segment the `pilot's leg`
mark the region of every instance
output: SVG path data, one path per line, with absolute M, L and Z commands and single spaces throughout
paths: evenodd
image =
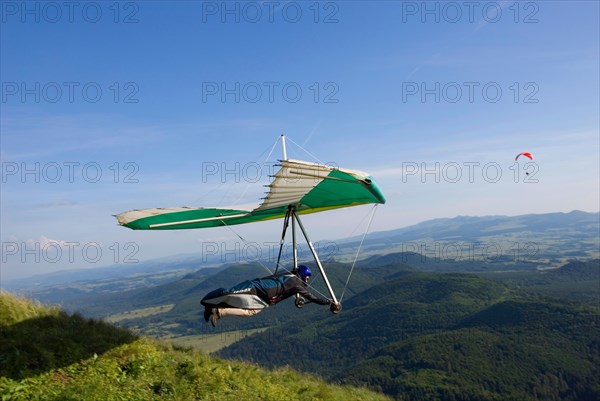
M 230 308 L 213 308 L 212 313 L 210 320 L 213 327 L 216 326 L 217 322 L 221 317 L 230 316 L 236 316 L 247 317 L 252 316 L 260 312 L 263 309 L 252 309 Z

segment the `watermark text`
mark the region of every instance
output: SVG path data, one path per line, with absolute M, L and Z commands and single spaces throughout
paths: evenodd
M 219 82 L 211 81 L 209 82 L 203 82 L 201 92 L 203 103 L 215 102 L 226 103 L 274 103 L 278 102 L 293 103 L 297 103 L 301 101 L 330 104 L 339 103 L 339 85 L 335 82 L 314 82 L 308 85 L 292 81 L 284 82 L 270 81 L 258 82 L 254 81 L 248 82 Z
M 497 2 L 491 1 L 485 2 L 475 1 L 403 1 L 401 13 L 403 23 L 411 22 L 430 23 L 478 23 L 482 21 L 489 23 L 498 23 L 502 21 L 510 21 L 514 23 L 520 23 L 531 24 L 539 22 L 538 16 L 539 8 L 538 2 L 532 1 Z
M 2 263 L 16 262 L 25 263 L 92 263 L 137 263 L 140 261 L 135 257 L 139 251 L 139 245 L 134 242 L 119 243 L 115 242 L 107 246 L 103 246 L 100 242 L 86 242 L 70 241 L 47 240 L 43 241 L 6 241 L 2 243 L 1 252 L 1 257 Z
M 126 24 L 139 23 L 139 6 L 137 2 L 127 1 L 128 2 L 115 1 L 111 2 L 81 1 L 1 1 L 0 5 L 1 19 L 2 23 L 48 23 L 52 24 L 61 23 L 86 23 L 95 24 L 104 21 Z
M 24 162 L 1 162 L 1 183 L 18 182 L 23 184 L 28 183 L 74 183 L 78 182 L 95 183 L 100 182 L 104 176 L 104 181 L 108 180 L 114 183 L 138 183 L 139 179 L 135 177 L 139 170 L 139 164 L 132 162 L 125 162 L 123 163 L 115 162 L 109 165 L 95 162 L 88 162 L 84 163 L 72 161 L 65 161 L 61 162 L 34 162 L 30 163 Z
M 251 1 L 202 1 L 202 22 L 236 23 L 289 23 L 294 24 L 304 21 L 325 24 L 334 24 L 339 22 L 340 7 L 337 2 L 329 1 L 325 2 L 317 1 L 309 2 L 287 1 L 265 1 L 261 2 Z
M 509 85 L 503 85 L 495 81 L 481 82 L 474 81 L 454 82 L 402 82 L 402 103 L 414 102 L 427 103 L 475 103 L 479 102 L 492 103 L 497 103 L 503 100 L 510 101 L 516 103 L 534 104 L 540 102 L 538 95 L 540 88 L 536 82 L 514 82 Z
M 139 85 L 135 82 L 120 82 L 116 81 L 106 85 L 93 81 L 84 82 L 74 81 L 69 81 L 59 82 L 53 81 L 47 82 L 3 81 L 1 84 L 1 99 L 2 103 L 73 103 L 77 102 L 92 103 L 107 102 L 131 104 L 139 103 L 138 92 L 139 94 Z

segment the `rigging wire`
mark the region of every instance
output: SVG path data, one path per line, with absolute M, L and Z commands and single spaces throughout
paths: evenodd
M 369 213 L 366 213 L 361 219 L 350 233 L 348 236 L 348 238 L 350 238 L 357 232 L 360 227 L 364 225 L 365 220 L 369 217 Z
M 281 136 L 279 136 L 273 144 L 268 154 L 259 166 L 260 170 L 264 166 L 271 156 L 274 150 L 277 145 L 281 140 Z M 250 182 L 247 182 L 245 187 L 241 194 L 237 199 L 235 203 L 239 202 L 245 195 L 248 190 L 250 186 Z M 264 150 L 256 159 L 259 159 L 265 152 Z M 261 173 L 262 175 L 262 170 Z
M 286 139 L 295 145 L 314 159 L 319 163 L 324 165 L 327 164 L 323 162 L 311 153 L 308 151 L 291 139 L 287 137 L 286 138 Z
M 344 295 L 348 285 L 349 281 L 354 269 L 361 249 L 365 238 L 368 233 L 376 211 L 378 204 L 375 204 L 372 209 L 371 215 L 366 229 L 363 235 L 355 256 L 353 263 L 346 281 L 344 288 L 340 297 L 340 303 L 342 302 Z

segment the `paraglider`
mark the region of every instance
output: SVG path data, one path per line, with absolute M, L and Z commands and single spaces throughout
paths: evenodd
M 533 157 L 531 153 L 529 152 L 521 152 L 523 153 L 519 153 L 515 158 L 515 162 L 516 161 L 518 160 L 520 156 L 524 156 L 530 159 L 531 160 L 533 160 Z
M 275 272 L 279 267 L 286 232 L 291 222 L 292 229 L 293 267 L 290 273 L 298 275 L 299 271 L 296 236 L 296 224 L 300 228 L 317 266 L 329 295 L 332 313 L 339 313 L 344 292 L 340 298 L 336 297 L 324 268 L 301 220 L 300 215 L 347 207 L 369 204 L 382 204 L 386 201 L 374 179 L 367 173 L 355 170 L 339 168 L 317 163 L 288 159 L 285 146 L 285 138 L 282 134 L 283 159 L 279 163 L 280 168 L 275 174 L 271 183 L 266 187 L 270 189 L 260 204 L 253 208 L 213 208 L 193 207 L 137 209 L 115 215 L 120 225 L 135 230 L 166 230 L 219 227 L 264 221 L 280 218 L 284 218 L 279 252 Z M 301 296 L 309 294 L 302 290 L 297 296 L 296 306 L 301 307 L 304 303 Z M 240 307 L 226 304 L 213 307 Z
M 515 158 L 515 161 L 518 161 L 519 157 L 524 156 L 530 159 L 531 160 L 533 160 L 533 155 L 529 152 L 521 152 L 523 153 L 519 153 Z M 529 172 L 524 173 L 527 175 L 529 175 Z

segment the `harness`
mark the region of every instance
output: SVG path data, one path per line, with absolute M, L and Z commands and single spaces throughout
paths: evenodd
M 285 290 L 285 282 L 290 279 L 288 278 L 287 280 L 283 281 L 279 281 L 281 277 L 282 278 L 287 276 L 292 277 L 296 277 L 293 275 L 287 274 L 279 276 L 276 275 L 270 276 L 275 278 L 276 276 L 279 285 L 277 287 L 277 293 L 275 296 L 271 297 L 268 298 L 267 302 L 271 305 L 275 304 L 279 302 L 283 299 L 283 297 Z

